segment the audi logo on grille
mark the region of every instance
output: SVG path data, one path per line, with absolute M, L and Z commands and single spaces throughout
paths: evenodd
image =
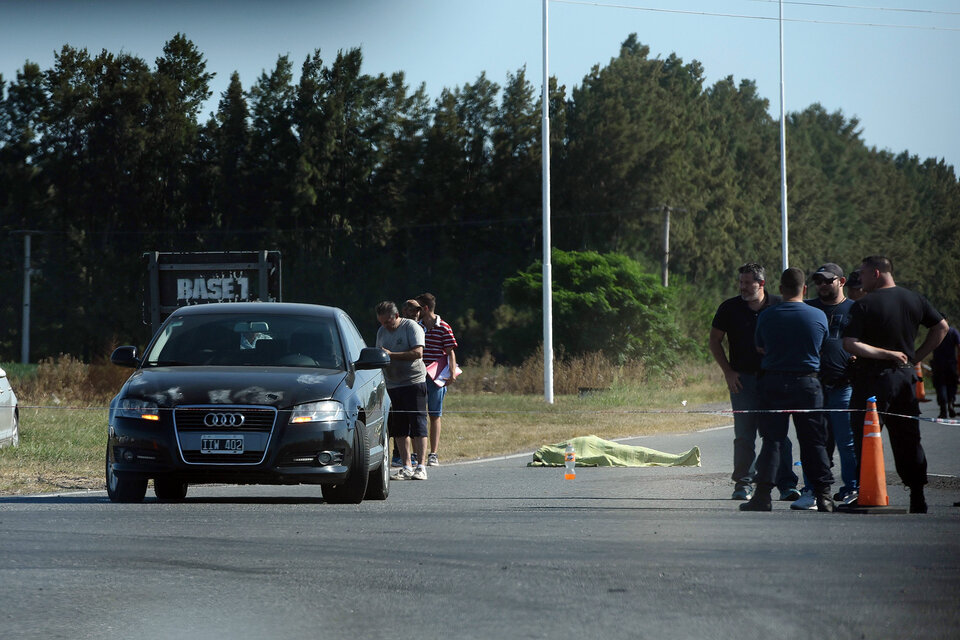
M 205 426 L 212 427 L 226 427 L 224 426 L 237 427 L 243 425 L 245 419 L 243 414 L 239 413 L 209 413 L 204 416 L 203 422 Z

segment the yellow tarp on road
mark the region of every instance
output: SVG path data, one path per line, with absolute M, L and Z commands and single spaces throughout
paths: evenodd
M 605 440 L 592 435 L 572 439 L 561 443 L 543 446 L 534 453 L 533 460 L 528 466 L 563 466 L 565 462 L 565 449 L 568 443 L 572 443 L 576 453 L 576 465 L 588 467 L 614 466 L 619 467 L 660 466 L 700 466 L 700 451 L 698 447 L 694 447 L 688 451 L 680 454 L 672 454 L 638 446 L 632 446 Z

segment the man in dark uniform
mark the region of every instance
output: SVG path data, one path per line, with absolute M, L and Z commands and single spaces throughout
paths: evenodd
M 904 485 L 911 489 L 910 513 L 926 513 L 927 509 L 923 488 L 927 481 L 927 466 L 917 419 L 902 416 L 920 416 L 919 404 L 915 395 L 915 362 L 921 361 L 935 349 L 949 330 L 946 320 L 923 296 L 895 284 L 891 260 L 883 256 L 870 256 L 863 259 L 860 269 L 860 277 L 867 295 L 856 302 L 851 311 L 850 322 L 844 332 L 844 349 L 858 358 L 851 402 L 857 460 L 861 458 L 863 430 L 856 427 L 863 424 L 866 399 L 876 395 L 876 404 L 882 423 L 888 428 L 896 469 Z M 930 329 L 919 349 L 913 349 L 920 324 Z
M 763 442 L 757 461 L 756 492 L 749 502 L 739 505 L 742 511 L 772 511 L 771 493 L 780 465 L 780 450 L 788 439 L 790 413 L 781 411 L 790 409 L 808 410 L 792 414 L 801 453 L 801 460 L 806 475 L 813 487 L 817 510 L 832 512 L 834 504 L 830 496 L 830 489 L 833 479 L 826 451 L 827 425 L 824 413 L 810 410 L 823 408 L 823 395 L 819 379 L 820 355 L 828 331 L 825 313 L 803 302 L 806 289 L 804 272 L 790 267 L 781 274 L 780 290 L 784 301 L 762 312 L 758 317 L 755 339 L 758 350 L 763 354 L 758 385 L 762 408 L 773 411 L 761 415 L 759 429 Z
M 948 332 L 938 347 L 934 349 L 931 364 L 934 386 L 940 411 L 939 418 L 944 419 L 956 417 L 955 405 L 957 388 L 960 381 L 960 369 L 958 369 L 958 350 L 960 350 L 960 332 L 954 327 L 949 327 Z
M 737 412 L 758 410 L 757 377 L 760 367 L 760 355 L 756 350 L 754 340 L 757 317 L 761 311 L 780 302 L 782 298 L 765 292 L 765 272 L 761 264 L 747 263 L 738 269 L 740 295 L 725 300 L 719 307 L 714 317 L 709 338 L 710 351 L 723 372 L 730 395 L 732 409 Z M 748 501 L 753 493 L 755 446 L 758 429 L 758 413 L 735 413 L 734 418 L 734 466 L 732 476 L 736 486 L 731 499 Z M 788 441 L 781 453 L 780 475 L 776 478 L 783 500 L 795 500 L 801 496 L 796 488 L 798 480 L 792 469 L 792 446 Z M 724 335 L 728 338 L 729 360 L 722 345 Z

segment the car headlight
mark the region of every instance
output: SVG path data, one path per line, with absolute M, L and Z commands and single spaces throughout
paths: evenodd
M 132 418 L 154 421 L 159 421 L 159 410 L 158 405 L 154 402 L 131 398 L 124 398 L 119 401 L 116 414 L 121 417 Z
M 308 403 L 294 407 L 290 421 L 291 424 L 296 424 L 316 422 L 331 422 L 342 421 L 346 419 L 346 413 L 341 403 L 333 400 Z

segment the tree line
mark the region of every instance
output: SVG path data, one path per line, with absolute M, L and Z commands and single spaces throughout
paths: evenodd
M 145 344 L 150 332 L 142 323 L 144 251 L 279 250 L 283 256 L 283 299 L 341 306 L 352 314 L 369 340 L 375 327 L 372 308 L 382 299 L 401 300 L 428 290 L 438 296 L 438 312 L 456 327 L 465 357 L 489 351 L 499 361 L 516 362 L 537 347 L 533 340 L 508 340 L 538 312 L 515 284 L 541 257 L 541 97 L 523 68 L 508 74 L 502 86 L 484 74 L 431 98 L 423 85 L 410 87 L 402 73 L 366 75 L 360 48 L 340 52 L 329 62 L 316 50 L 295 71 L 286 55 L 245 89 L 235 72 L 214 113 L 201 114 L 212 78 L 202 53 L 185 35 L 175 35 L 152 65 L 135 55 L 63 47 L 48 70 L 28 61 L 13 79 L 0 81 L 0 360 L 19 359 L 24 230 L 39 232 L 32 236 L 32 359 L 65 352 L 87 359 L 104 356 L 115 343 Z M 656 57 L 631 34 L 608 64 L 595 66 L 572 92 L 550 80 L 553 245 L 559 250 L 627 256 L 649 274 L 659 273 L 664 206 L 671 209 L 670 295 L 650 294 L 691 344 L 704 343 L 710 314 L 722 298 L 735 294 L 735 267 L 756 260 L 777 274 L 780 261 L 779 127 L 753 81 L 728 77 L 707 87 L 700 62 Z M 816 104 L 787 116 L 790 264 L 810 270 L 829 260 L 851 269 L 862 256 L 881 252 L 893 258 L 899 283 L 917 288 L 953 318 L 960 312 L 960 283 L 945 274 L 960 274 L 960 187 L 953 167 L 942 161 L 870 148 L 862 141 L 859 121 Z M 591 309 L 584 308 L 581 323 L 591 325 Z M 590 350 L 580 338 L 574 350 Z

